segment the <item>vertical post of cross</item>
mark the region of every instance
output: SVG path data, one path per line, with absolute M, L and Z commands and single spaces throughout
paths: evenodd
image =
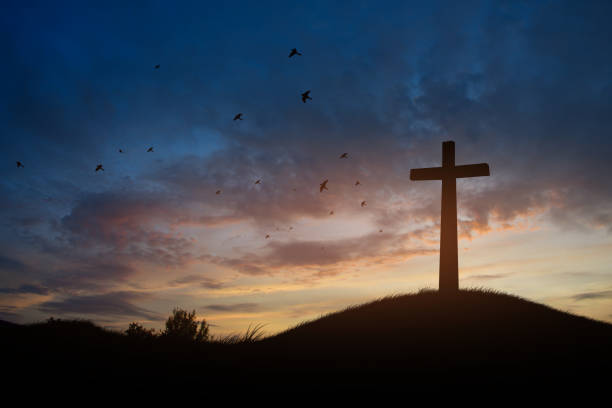
M 456 178 L 464 178 L 484 176 L 490 176 L 489 164 L 484 163 L 455 166 L 455 145 L 453 141 L 447 141 L 442 144 L 442 167 L 410 169 L 410 180 L 442 180 L 441 218 L 440 233 L 440 255 L 439 292 L 454 293 L 458 292 L 458 248 L 457 225 L 457 211 Z
M 455 145 L 453 141 L 447 141 L 442 143 L 442 165 L 443 169 L 442 184 L 441 217 L 440 262 L 439 279 L 439 291 L 447 293 L 458 291 L 458 253 L 457 220 L 456 179 L 454 174 L 455 162 Z

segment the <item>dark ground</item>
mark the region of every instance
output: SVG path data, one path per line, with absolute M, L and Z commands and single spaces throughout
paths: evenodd
M 530 387 L 563 391 L 565 387 L 598 393 L 610 387 L 612 368 L 612 325 L 562 312 L 513 296 L 491 292 L 461 290 L 456 296 L 443 296 L 435 291 L 386 298 L 331 314 L 259 341 L 239 344 L 204 343 L 198 344 L 175 342 L 160 339 L 140 340 L 105 330 L 88 322 L 64 321 L 26 325 L 0 324 L 0 334 L 3 357 L 3 372 L 9 374 L 8 386 L 26 382 L 32 386 L 76 383 L 101 386 L 126 385 L 153 387 L 171 384 L 255 386 L 272 386 L 284 389 L 325 388 L 393 386 L 412 392 L 435 389 L 439 392 L 456 387 L 470 389 L 522 389 Z

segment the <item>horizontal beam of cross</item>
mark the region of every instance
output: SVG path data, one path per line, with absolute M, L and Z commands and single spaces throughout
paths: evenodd
M 478 164 L 462 165 L 451 167 L 438 167 L 430 168 L 410 169 L 410 180 L 441 180 L 447 178 L 461 178 L 485 176 L 490 176 L 490 171 L 487 163 L 482 163 Z

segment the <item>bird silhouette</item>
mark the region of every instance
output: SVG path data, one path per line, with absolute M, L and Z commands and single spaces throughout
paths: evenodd
M 348 153 L 344 153 L 340 155 L 339 158 L 341 159 L 348 158 Z
M 355 186 L 357 186 L 361 184 L 359 180 L 358 179 L 355 183 Z
M 312 100 L 312 99 L 309 95 L 311 91 L 309 90 L 307 90 L 307 91 L 301 94 L 301 98 L 304 104 L 308 99 Z
M 381 233 L 384 231 L 381 229 L 378 231 Z
M 289 56 L 289 58 L 293 57 L 295 55 L 301 56 L 303 55 L 299 52 L 298 52 L 296 48 L 293 48 L 290 53 Z
M 323 192 L 323 190 L 328 190 L 327 186 L 328 180 L 329 179 L 324 180 L 320 185 L 320 192 Z
M 121 149 L 118 149 L 119 154 L 120 153 L 124 153 L 125 152 Z
M 289 230 L 293 230 L 293 227 L 291 226 L 290 225 Z
M 24 166 L 20 161 L 16 161 L 16 164 L 17 168 L 21 168 L 19 167 L 23 168 Z
M 217 190 L 215 194 L 217 195 L 221 194 L 221 190 Z
M 361 202 L 361 207 L 363 207 L 367 206 L 367 202 L 365 200 Z
M 265 237 L 265 239 L 269 239 L 270 237 L 270 236 L 268 233 Z
M 243 120 L 242 115 L 244 114 L 240 113 L 237 113 L 239 114 L 236 114 L 233 120 L 235 121 L 238 120 Z
M 156 66 L 155 64 L 155 69 L 159 69 L 160 67 L 160 66 L 158 63 Z
M 154 152 L 153 147 L 151 147 L 147 149 L 147 152 Z
M 260 184 L 261 184 L 261 179 L 259 179 L 253 184 L 257 184 L 255 185 Z
M 95 172 L 98 172 L 100 170 L 104 171 L 103 165 L 102 164 L 98 164 L 96 167 Z
M 329 214 L 330 215 L 334 215 L 334 211 L 332 209 Z

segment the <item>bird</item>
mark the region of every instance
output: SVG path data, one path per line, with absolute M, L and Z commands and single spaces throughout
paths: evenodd
M 217 195 L 221 194 L 221 190 L 217 190 L 215 194 Z
M 329 215 L 333 215 L 334 213 L 334 212 L 332 209 L 329 214 Z
M 295 55 L 301 56 L 303 55 L 299 52 L 298 52 L 296 48 L 293 48 L 290 53 L 289 56 L 289 58 L 293 57 Z
M 102 164 L 98 164 L 96 167 L 95 172 L 98 172 L 100 170 L 104 171 L 103 165 Z
M 358 179 L 355 183 L 355 186 L 357 186 L 361 184 L 359 180 Z
M 20 161 L 16 161 L 16 164 L 17 168 L 21 168 L 19 167 L 23 168 L 24 166 Z
M 160 66 L 158 63 L 156 66 L 155 64 L 155 69 L 159 69 L 160 67 Z
M 384 231 L 381 229 L 378 231 L 381 233 Z
M 312 99 L 309 95 L 311 91 L 309 90 L 307 90 L 307 91 L 301 94 L 301 96 L 303 103 L 307 103 L 305 102 L 309 99 L 312 100 Z
M 320 186 L 320 192 L 323 192 L 323 190 L 328 190 L 327 186 L 328 180 L 327 178 L 326 180 L 321 183 Z
M 121 149 L 118 149 L 119 154 L 120 153 L 124 153 L 125 152 Z
M 344 153 L 339 156 L 340 159 L 347 158 L 348 158 L 348 153 Z
M 294 192 L 298 190 L 295 188 L 292 189 Z
M 269 239 L 270 237 L 270 236 L 268 233 L 265 237 L 265 239 Z
M 257 179 L 259 180 L 255 181 L 254 185 L 255 184 L 258 185 L 256 184 L 261 184 L 261 179 Z
M 242 115 L 244 114 L 240 113 L 237 113 L 239 114 L 236 114 L 233 120 L 235 121 L 238 120 L 243 120 Z
M 367 206 L 367 202 L 365 200 L 361 202 L 361 207 L 363 207 Z
M 149 147 L 147 150 L 147 152 L 154 152 L 153 147 Z
M 290 225 L 289 230 L 292 230 L 294 228 L 291 226 Z

